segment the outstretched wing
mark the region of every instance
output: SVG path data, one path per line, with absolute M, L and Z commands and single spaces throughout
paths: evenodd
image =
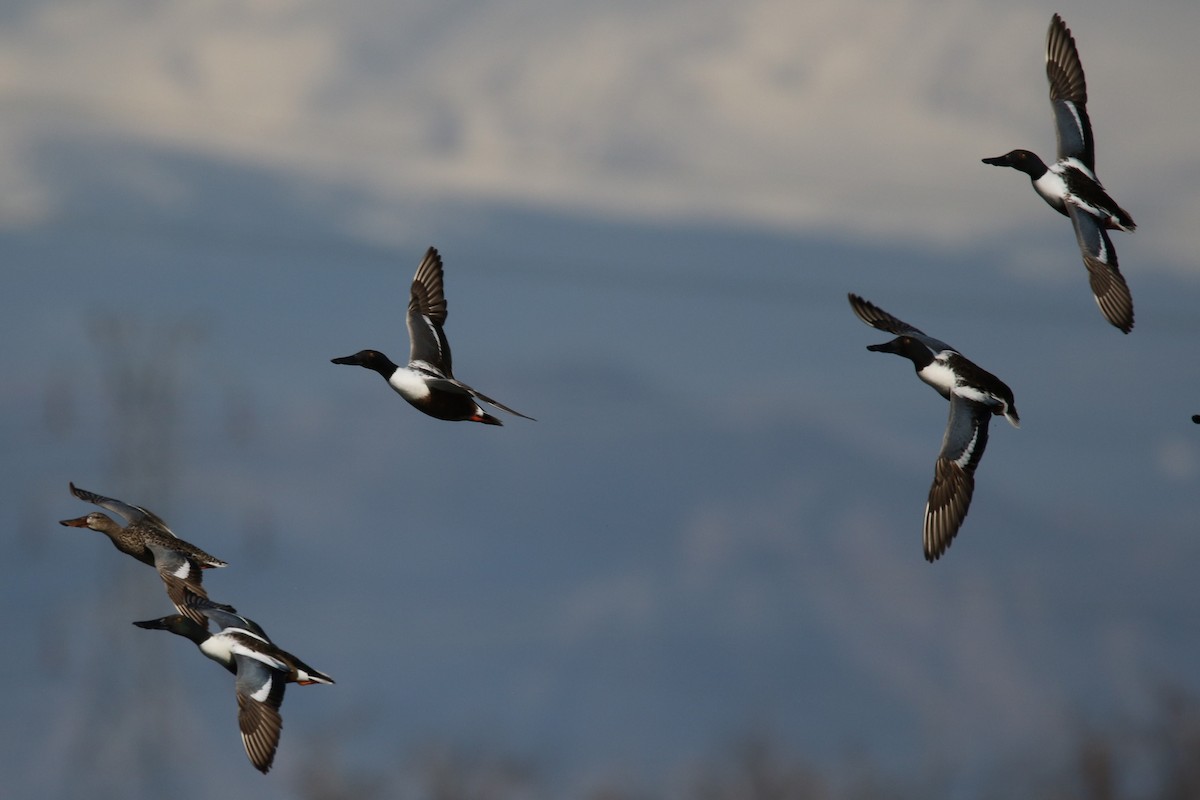
M 176 536 L 161 518 L 143 507 L 130 505 L 122 501 L 78 488 L 72 482 L 68 484 L 73 495 L 81 500 L 95 504 L 123 517 L 127 523 L 140 523 L 150 525 L 171 536 Z
M 1129 334 L 1134 324 L 1133 302 L 1130 291 L 1119 269 L 1117 255 L 1106 230 L 1100 220 L 1072 204 L 1067 204 L 1068 212 L 1073 224 L 1084 263 L 1088 271 L 1091 290 L 1100 309 L 1110 323 L 1124 332 Z
M 444 294 L 442 262 L 436 249 L 430 246 L 419 266 L 412 282 L 407 317 L 407 325 L 410 337 L 410 362 L 424 361 L 448 376 L 452 375 L 452 359 L 450 349 L 443 328 L 447 315 L 447 305 Z
M 863 322 L 876 328 L 897 335 L 909 335 L 914 334 L 924 336 L 923 332 L 907 323 L 895 317 L 864 298 L 853 293 L 849 293 L 848 298 L 853 311 Z
M 238 716 L 240 733 L 248 758 L 257 769 L 265 774 L 271 768 L 282 730 L 282 720 L 279 710 L 283 699 L 286 682 L 283 674 L 248 656 L 235 653 L 236 675 L 235 687 L 239 712 Z
M 935 473 L 925 511 L 923 531 L 923 545 L 926 559 L 932 562 L 944 553 L 957 533 L 969 510 L 974 488 L 974 471 L 981 458 L 987 443 L 989 422 L 992 415 L 991 408 L 952 393 L 950 400 L 949 418 L 941 449 L 935 465 Z
M 164 583 L 168 597 L 178 612 L 206 628 L 209 623 L 203 609 L 210 607 L 234 609 L 210 602 L 205 590 L 202 586 L 202 571 L 199 566 L 177 551 L 164 547 L 148 540 L 145 545 L 152 553 L 155 567 Z
M 917 339 L 930 348 L 932 352 L 949 351 L 958 352 L 947 343 L 924 334 L 921 330 L 899 319 L 858 295 L 849 292 L 848 296 L 853 312 L 865 323 L 877 329 L 899 336 L 911 336 Z
M 1050 88 L 1049 95 L 1055 115 L 1059 159 L 1070 158 L 1080 159 L 1094 174 L 1094 144 L 1091 126 L 1086 109 L 1087 93 L 1084 73 L 1073 37 L 1060 16 L 1055 14 L 1048 29 L 1046 48 L 1046 70 Z
M 145 543 L 146 547 L 150 550 L 154 558 L 154 565 L 162 575 L 168 574 L 174 577 L 199 587 L 202 583 L 202 569 L 199 563 L 177 549 L 165 546 L 148 538 Z

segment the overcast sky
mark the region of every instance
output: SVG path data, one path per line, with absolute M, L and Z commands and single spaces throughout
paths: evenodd
M 8 12 L 0 38 L 6 123 L 0 143 L 0 165 L 7 185 L 2 218 L 10 226 L 54 215 L 59 199 L 31 168 L 30 151 L 47 137 L 100 137 L 167 147 L 362 187 L 374 201 L 342 220 L 351 229 L 391 242 L 405 234 L 388 210 L 397 197 L 483 197 L 634 218 L 709 218 L 927 244 L 972 242 L 985 234 L 1018 231 L 1046 213 L 1017 189 L 1015 176 L 982 168 L 978 158 L 1022 146 L 1048 155 L 1055 146 L 1043 66 L 1044 35 L 1051 9 L 1061 11 L 1078 38 L 1088 78 L 1100 176 L 1145 227 L 1144 247 L 1172 269 L 1194 271 L 1200 205 L 1193 132 L 1200 126 L 1200 104 L 1189 102 L 1200 61 L 1191 40 L 1200 9 L 1184 0 L 1143 9 L 1116 2 L 1051 6 L 1029 2 L 749 2 L 573 3 L 315 2 L 272 0 L 205 4 L 118 2 L 29 3 Z M 179 188 L 154 175 L 140 175 L 145 189 L 169 203 Z

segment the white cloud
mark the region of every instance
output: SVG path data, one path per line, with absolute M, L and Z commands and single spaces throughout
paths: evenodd
M 978 158 L 1021 145 L 1048 152 L 1054 143 L 1040 53 L 1048 13 L 1041 8 L 975 2 L 950 6 L 911 0 L 792 3 L 764 0 L 734 5 L 717 2 L 563 4 L 538 0 L 453 6 L 362 2 L 335 5 L 302 0 L 155 4 L 110 2 L 38 4 L 0 36 L 0 102 L 26 122 L 0 139 L 0 173 L 25 188 L 0 207 L 9 225 L 52 211 L 53 201 L 22 166 L 31 144 L 49 132 L 115 135 L 365 186 L 385 206 L 400 198 L 481 196 L 619 215 L 732 219 L 773 226 L 959 245 L 1047 215 L 1020 176 L 984 168 Z M 1066 9 L 1089 73 L 1103 178 L 1150 232 L 1145 247 L 1176 263 L 1189 263 L 1197 244 L 1192 220 L 1200 210 L 1194 147 L 1200 112 L 1185 102 L 1200 56 L 1183 31 L 1196 29 L 1200 11 L 1186 4 L 1165 14 L 1136 14 L 1110 4 Z

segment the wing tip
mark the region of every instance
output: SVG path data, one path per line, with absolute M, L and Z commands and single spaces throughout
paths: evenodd
M 931 563 L 939 559 L 949 548 L 956 537 L 970 509 L 974 486 L 973 474 L 948 458 L 939 457 L 935 466 L 935 473 L 925 510 L 923 530 L 923 548 L 926 561 Z

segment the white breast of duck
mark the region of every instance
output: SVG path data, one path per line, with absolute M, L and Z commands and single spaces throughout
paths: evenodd
M 1069 195 L 1068 184 L 1064 172 L 1069 162 L 1075 162 L 1081 168 L 1086 169 L 1082 164 L 1074 159 L 1070 159 L 1065 162 L 1059 162 L 1050 166 L 1040 177 L 1032 181 L 1035 190 L 1049 205 L 1062 213 L 1066 213 L 1066 203 Z
M 224 630 L 211 636 L 199 645 L 199 648 L 204 655 L 223 665 L 229 665 L 233 663 L 233 637 L 228 635 Z
M 411 366 L 397 368 L 388 379 L 388 384 L 398 393 L 407 400 L 411 402 L 420 402 L 426 400 L 432 395 L 426 379 L 441 377 L 439 373 L 429 367 L 421 368 L 424 362 L 415 362 Z
M 958 355 L 952 351 L 941 351 L 935 355 L 932 361 L 917 372 L 919 378 L 939 392 L 943 397 L 948 398 L 958 383 L 958 375 L 950 365 L 950 357 Z

